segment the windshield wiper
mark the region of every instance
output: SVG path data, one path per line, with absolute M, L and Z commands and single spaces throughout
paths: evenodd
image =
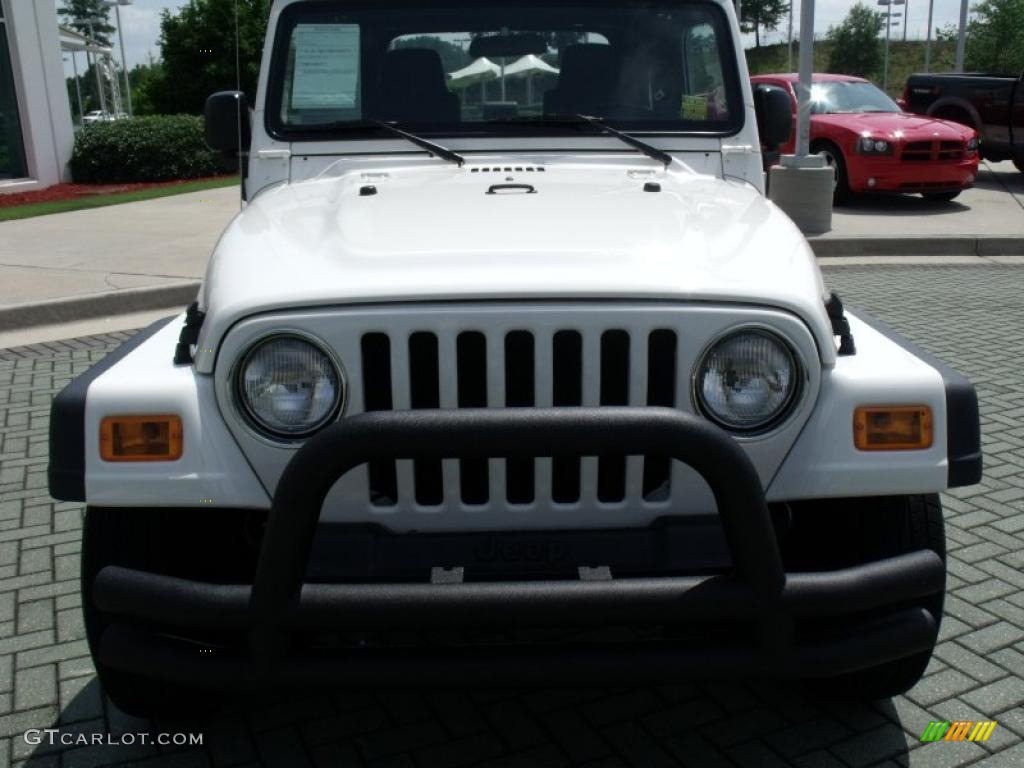
M 666 169 L 670 166 L 673 160 L 672 155 L 655 147 L 650 144 L 607 124 L 600 118 L 577 113 L 576 118 L 590 124 L 615 137 L 649 157 L 664 164 Z
M 455 164 L 461 168 L 466 164 L 466 160 L 462 155 L 447 148 L 408 131 L 403 131 L 395 125 L 379 120 L 367 120 L 366 125 L 374 125 L 415 144 L 432 155 Z
M 670 166 L 673 160 L 673 155 L 657 148 L 646 142 L 607 124 L 601 118 L 580 114 L 571 116 L 517 117 L 490 119 L 488 123 L 516 125 L 587 125 L 592 126 L 609 135 L 616 137 L 626 144 L 638 150 L 647 156 L 664 164 L 666 168 Z
M 398 128 L 395 124 L 379 120 L 347 120 L 301 126 L 308 131 L 328 133 L 343 130 L 364 130 L 370 128 L 378 128 L 404 139 L 425 150 L 432 156 L 436 156 L 462 167 L 466 162 L 464 157 L 454 151 L 421 137 Z
M 388 122 L 369 119 L 368 124 L 375 125 L 424 149 L 429 153 L 462 167 L 466 162 L 464 157 L 454 151 L 416 135 L 403 130 Z

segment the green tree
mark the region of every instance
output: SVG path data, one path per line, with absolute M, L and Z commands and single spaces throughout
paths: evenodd
M 115 28 L 109 23 L 110 8 L 103 4 L 103 0 L 64 0 L 63 5 L 57 10 L 64 22 L 73 29 L 83 35 L 93 35 L 95 39 L 105 45 L 111 45 L 110 37 Z M 91 24 L 87 19 L 100 19 Z
M 776 29 L 789 10 L 789 0 L 744 0 L 742 4 L 742 31 L 748 33 L 752 31 L 755 35 L 755 47 L 760 48 L 760 29 L 771 30 Z
M 830 72 L 866 77 L 874 75 L 880 68 L 882 61 L 882 45 L 879 35 L 883 25 L 882 15 L 860 2 L 852 7 L 844 20 L 837 26 L 828 28 L 827 39 L 832 43 L 829 58 L 828 68 Z
M 983 0 L 973 8 L 975 16 L 969 24 L 965 60 L 967 70 L 1018 75 L 1024 68 L 1024 0 Z
M 129 80 L 131 85 L 134 114 L 138 116 L 160 114 L 156 104 L 158 89 L 163 86 L 164 81 L 163 66 L 161 62 L 136 65 L 129 73 Z
M 164 114 L 187 113 L 197 114 L 203 111 L 206 98 L 215 91 L 235 89 L 237 78 L 250 100 L 254 100 L 269 10 L 269 0 L 237 0 L 238 16 L 238 57 L 240 66 L 236 75 L 235 0 L 191 0 L 176 12 L 166 10 L 162 13 L 160 39 L 162 66 L 146 87 L 153 109 Z

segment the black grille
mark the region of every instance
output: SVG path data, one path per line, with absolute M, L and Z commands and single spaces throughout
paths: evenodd
M 615 328 L 603 331 L 588 348 L 580 331 L 563 329 L 542 340 L 532 330 L 511 330 L 489 346 L 485 333 L 465 330 L 447 338 L 435 331 L 418 331 L 402 338 L 377 332 L 365 334 L 361 339 L 364 404 L 367 410 L 389 410 L 406 401 L 412 409 L 501 407 L 582 406 L 588 390 L 601 406 L 640 405 L 674 407 L 677 387 L 677 334 L 667 328 L 640 334 Z M 576 504 L 585 493 L 583 460 L 576 456 L 553 456 L 550 463 L 550 481 L 539 487 L 536 459 L 498 461 L 503 471 L 504 498 L 494 498 L 492 459 L 460 459 L 457 494 L 449 487 L 448 496 L 470 506 L 497 501 L 513 506 L 532 504 L 539 493 L 555 504 Z M 395 461 L 371 463 L 368 473 L 370 503 L 376 506 L 394 506 L 402 494 L 409 494 L 420 506 L 438 506 L 446 501 L 444 464 L 437 460 L 415 460 L 410 478 L 413 488 L 401 488 Z M 627 457 L 610 455 L 597 457 L 592 495 L 601 503 L 627 502 Z M 669 499 L 671 487 L 670 461 L 654 456 L 643 458 L 641 499 L 652 503 Z M 453 371 L 442 371 L 442 344 L 453 344 Z M 642 376 L 635 376 L 632 367 L 637 359 L 643 362 Z M 596 381 L 585 382 L 588 370 Z M 585 360 L 588 351 L 598 359 Z M 395 388 L 408 386 L 407 393 Z

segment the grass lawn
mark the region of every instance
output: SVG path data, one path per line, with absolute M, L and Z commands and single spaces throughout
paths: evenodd
M 177 184 L 164 185 L 112 194 L 80 195 L 73 198 L 0 207 L 0 222 L 39 216 L 154 199 L 168 196 L 239 185 L 239 180 L 237 175 Z

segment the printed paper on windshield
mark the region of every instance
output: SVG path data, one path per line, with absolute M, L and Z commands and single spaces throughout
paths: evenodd
M 356 106 L 360 60 L 359 44 L 359 25 L 321 24 L 305 24 L 296 26 L 293 36 L 295 54 L 291 109 L 351 108 Z

